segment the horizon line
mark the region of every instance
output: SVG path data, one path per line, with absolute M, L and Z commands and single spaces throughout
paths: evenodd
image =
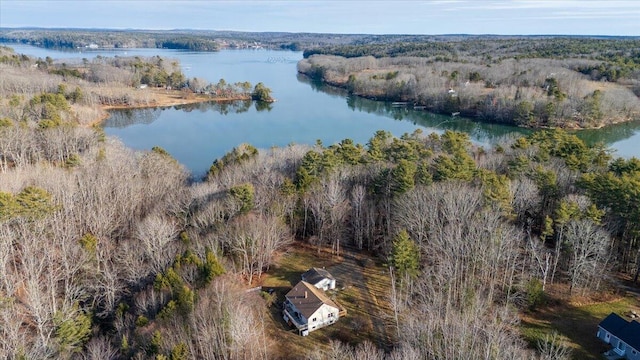
M 20 26 L 14 27 L 0 26 L 0 31 L 5 30 L 69 30 L 73 31 L 80 30 L 103 31 L 116 31 L 120 32 L 127 31 L 158 31 L 162 32 L 183 31 L 218 32 L 252 33 L 256 34 L 267 33 L 300 34 L 329 35 L 348 35 L 371 36 L 495 36 L 530 37 L 534 36 L 547 37 L 613 37 L 640 38 L 640 35 L 622 35 L 600 34 L 563 34 L 559 33 L 549 34 L 510 34 L 488 33 L 449 33 L 431 34 L 409 33 L 345 33 L 315 32 L 301 31 L 297 32 L 287 31 L 277 31 L 271 30 L 259 31 L 220 29 L 175 28 L 169 29 L 131 28 L 113 28 L 91 27 L 51 27 L 29 26 Z

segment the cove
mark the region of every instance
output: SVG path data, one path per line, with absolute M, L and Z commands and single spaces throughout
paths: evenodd
M 351 96 L 342 90 L 315 83 L 297 73 L 296 64 L 303 57 L 301 52 L 266 50 L 227 50 L 216 52 L 196 52 L 160 49 L 115 49 L 75 52 L 66 52 L 23 45 L 3 44 L 13 47 L 16 52 L 43 58 L 65 59 L 69 63 L 99 56 L 159 56 L 179 60 L 187 77 L 198 77 L 212 83 L 222 79 L 230 83 L 248 81 L 254 84 L 262 82 L 271 89 L 276 102 L 265 107 L 253 102 L 207 103 L 161 108 L 112 111 L 109 119 L 102 124 L 106 134 L 117 137 L 126 145 L 135 149 L 148 150 L 155 146 L 163 147 L 198 178 L 205 173 L 213 161 L 241 143 L 248 143 L 263 149 L 295 143 L 314 144 L 318 139 L 326 146 L 347 138 L 363 144 L 378 130 L 386 130 L 397 136 L 420 129 L 425 133 L 453 130 L 468 133 L 473 141 L 484 146 L 489 146 L 505 136 L 517 136 L 529 133 L 533 130 L 489 123 L 475 122 L 465 118 L 445 116 Z M 589 143 L 603 142 L 614 150 L 614 156 L 640 157 L 640 121 L 607 127 L 603 129 L 576 132 L 578 136 Z

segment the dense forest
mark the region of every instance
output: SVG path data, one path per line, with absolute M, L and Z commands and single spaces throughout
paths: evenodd
M 547 39 L 528 38 L 512 39 L 476 38 L 453 41 L 403 42 L 375 44 L 327 46 L 304 51 L 305 59 L 299 63 L 298 71 L 312 78 L 348 89 L 353 94 L 381 100 L 393 101 L 446 114 L 457 114 L 490 121 L 530 127 L 596 128 L 615 123 L 640 119 L 640 40 L 634 39 L 555 38 Z
M 70 49 L 85 48 L 91 45 L 107 48 L 134 48 L 138 47 L 157 48 L 161 47 L 199 51 L 213 51 L 225 48 L 235 49 L 240 48 L 263 47 L 267 48 L 299 51 L 337 45 L 375 44 L 383 44 L 397 42 L 440 41 L 456 40 L 462 38 L 475 38 L 471 36 L 392 35 L 338 34 L 300 33 L 276 32 L 250 32 L 207 30 L 179 30 L 163 31 L 141 30 L 78 29 L 4 28 L 0 28 L 0 42 L 21 43 L 50 48 Z
M 21 43 L 48 48 L 65 49 L 81 49 L 93 47 L 108 48 L 157 48 L 180 49 L 199 51 L 217 51 L 224 45 L 217 39 L 210 36 L 199 36 L 183 32 L 176 32 L 172 33 L 153 31 L 79 30 L 3 29 L 0 32 L 0 42 Z
M 537 342 L 522 336 L 519 316 L 541 306 L 547 296 L 587 299 L 617 292 L 616 275 L 638 278 L 640 266 L 640 159 L 615 159 L 601 146 L 589 147 L 574 136 L 560 130 L 542 131 L 520 138 L 507 138 L 491 149 L 474 146 L 466 134 L 452 132 L 395 136 L 383 131 L 375 132 L 365 145 L 346 139 L 337 144 L 293 145 L 265 150 L 243 143 L 213 163 L 206 178 L 194 183 L 185 169 L 160 147 L 137 153 L 88 125 L 97 117 L 91 105 L 153 100 L 140 95 L 140 84 L 167 86 L 172 77 L 180 78 L 179 65 L 162 58 L 97 58 L 74 67 L 48 59 L 30 59 L 3 48 L 0 57 L 0 252 L 0 357 L 12 359 L 268 359 L 275 358 L 350 359 L 564 359 L 572 356 L 564 339 L 551 332 Z M 373 341 L 355 342 L 351 334 L 296 354 L 280 352 L 286 331 L 269 314 L 269 294 L 246 291 L 277 265 L 280 256 L 299 243 L 339 256 L 347 248 L 385 266 L 390 284 L 383 295 L 390 306 L 391 346 L 383 347 Z M 225 82 L 207 85 L 181 77 L 181 86 L 216 89 L 229 89 Z M 254 97 L 269 91 L 256 85 Z
M 194 30 L 155 31 L 147 30 L 124 30 L 86 29 L 60 29 L 0 28 L 0 42 L 21 43 L 49 48 L 66 49 L 74 49 L 91 47 L 110 48 L 156 48 L 183 49 L 197 51 L 214 51 L 228 48 L 232 49 L 265 47 L 266 48 L 301 51 L 308 48 L 341 44 L 348 44 L 375 41 L 388 41 L 387 37 L 380 37 L 368 35 L 262 32 L 258 33 L 250 32 Z M 413 39 L 413 37 L 401 36 L 392 36 L 393 39 Z
M 569 50 L 572 54 L 591 55 L 594 40 L 603 45 L 598 48 L 604 55 L 615 49 L 613 55 L 628 49 L 638 49 L 638 37 L 576 36 L 543 36 L 471 35 L 391 35 L 269 32 L 249 32 L 214 30 L 166 30 L 162 31 L 144 30 L 80 29 L 4 28 L 0 28 L 0 42 L 21 43 L 49 48 L 68 49 L 86 48 L 92 45 L 105 48 L 159 48 L 184 49 L 199 51 L 214 51 L 225 48 L 249 48 L 257 46 L 274 49 L 304 51 L 306 57 L 313 54 L 333 54 L 348 57 L 371 55 L 378 57 L 403 55 L 408 56 L 424 56 L 438 50 L 443 56 L 453 56 L 457 53 L 466 53 L 472 51 L 476 54 L 483 53 L 492 56 L 517 56 L 524 53 L 537 53 L 542 56 L 565 56 Z

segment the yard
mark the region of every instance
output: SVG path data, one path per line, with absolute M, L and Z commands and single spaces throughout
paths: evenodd
M 521 323 L 521 332 L 523 336 L 534 348 L 539 339 L 543 339 L 546 334 L 557 332 L 572 348 L 573 359 L 602 359 L 601 354 L 609 348 L 596 338 L 597 326 L 609 313 L 614 312 L 626 318 L 625 315 L 633 311 L 640 314 L 640 293 L 627 292 L 621 295 L 602 301 L 583 304 L 569 303 L 555 299 L 549 299 L 548 303 L 535 311 L 524 314 Z
M 282 358 L 307 358 L 310 349 L 329 349 L 331 340 L 337 340 L 354 345 L 366 340 L 388 350 L 393 346 L 395 330 L 392 311 L 388 300 L 390 284 L 388 269 L 366 253 L 346 249 L 338 256 L 297 241 L 286 253 L 282 254 L 276 263 L 260 280 L 263 291 L 273 290 L 275 302 L 269 309 L 266 326 L 272 338 L 277 339 L 275 352 Z M 623 316 L 633 310 L 640 314 L 640 292 L 627 291 L 624 295 L 611 295 L 597 302 L 568 302 L 559 298 L 549 297 L 546 303 L 534 311 L 525 312 L 522 316 L 520 329 L 523 337 L 533 347 L 548 334 L 556 332 L 571 346 L 574 359 L 599 359 L 607 347 L 595 337 L 598 323 L 613 311 Z M 347 315 L 334 325 L 312 332 L 306 337 L 300 336 L 283 321 L 280 307 L 285 295 L 300 279 L 301 274 L 312 267 L 325 268 L 337 279 L 336 290 L 326 293 L 341 307 L 347 310 Z M 562 289 L 556 289 L 555 293 L 563 293 Z
M 384 266 L 373 261 L 371 257 L 363 253 L 346 249 L 338 257 L 302 243 L 297 243 L 281 256 L 276 266 L 272 267 L 261 280 L 263 292 L 273 289 L 277 301 L 270 307 L 268 327 L 273 338 L 279 339 L 276 352 L 283 358 L 292 358 L 297 353 L 301 359 L 310 349 L 328 348 L 330 340 L 338 340 L 354 345 L 366 340 L 384 348 L 390 348 L 394 331 L 391 310 L 388 300 L 388 291 L 390 284 L 388 272 Z M 311 332 L 308 337 L 301 337 L 283 321 L 279 305 L 284 300 L 284 296 L 300 279 L 301 274 L 312 267 L 325 267 L 337 280 L 336 290 L 326 292 L 338 305 L 347 310 L 347 315 L 331 326 Z

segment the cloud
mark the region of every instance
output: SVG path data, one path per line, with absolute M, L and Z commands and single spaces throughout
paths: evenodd
M 440 3 L 443 5 L 453 5 L 442 10 L 447 11 L 479 11 L 494 12 L 498 11 L 507 13 L 512 12 L 520 12 L 524 10 L 547 10 L 551 11 L 556 10 L 563 10 L 577 12 L 597 10 L 605 10 L 616 9 L 620 11 L 627 11 L 640 10 L 640 1 L 632 1 L 616 0 L 612 1 L 566 0 L 518 0 L 508 1 L 505 0 L 501 1 L 452 1 L 451 3 L 444 1 Z
M 628 8 L 640 8 L 640 3 L 633 1 L 609 1 L 569 0 L 559 0 L 555 1 L 547 0 L 516 0 L 512 1 L 502 1 L 474 2 L 477 8 L 480 8 L 492 10 L 511 10 L 534 9 L 556 9 L 560 8 L 580 10 L 583 9 L 595 9 Z
M 634 11 L 582 11 L 578 12 L 572 11 L 557 11 L 549 14 L 537 16 L 533 16 L 530 18 L 543 19 L 572 19 L 576 20 L 579 19 L 590 20 L 594 19 L 611 20 L 616 20 L 629 19 L 636 20 L 640 19 L 640 10 L 636 10 Z

